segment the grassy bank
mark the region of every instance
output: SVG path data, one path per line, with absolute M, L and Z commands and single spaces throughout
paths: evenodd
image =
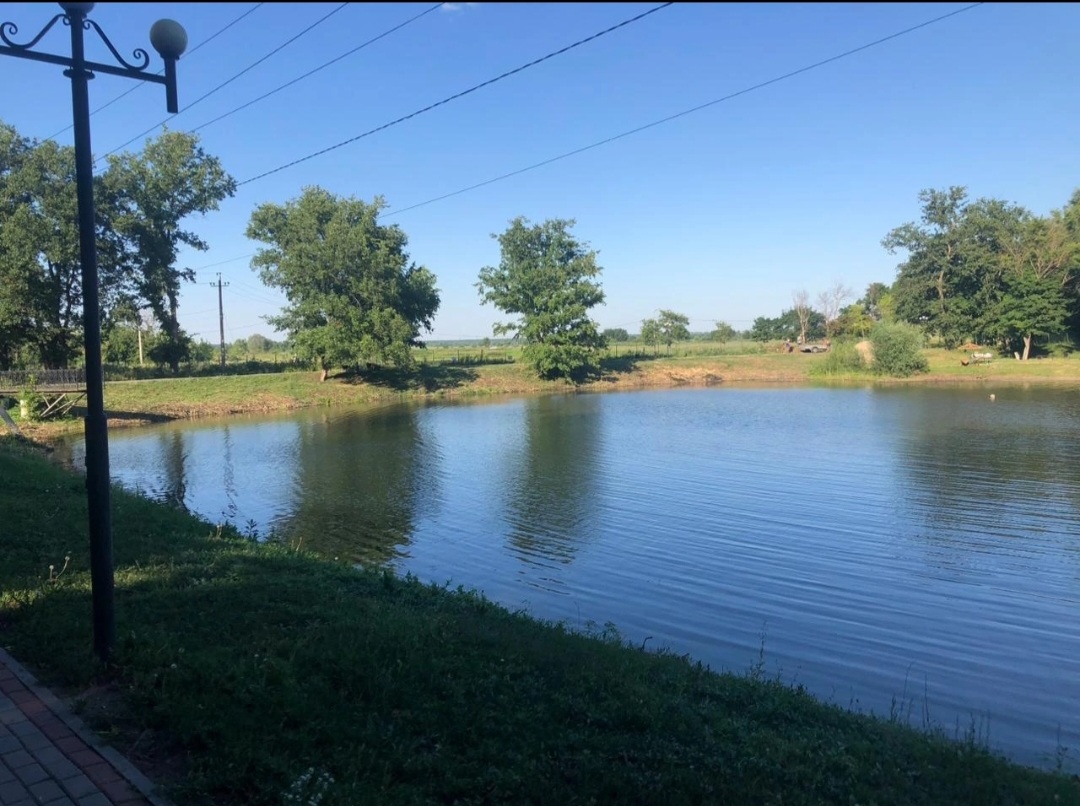
M 290 549 L 255 545 L 181 513 L 120 491 L 113 493 L 119 642 L 114 667 L 104 672 L 91 660 L 83 482 L 7 440 L 0 440 L 0 641 L 50 683 L 84 695 L 86 717 L 150 773 L 169 782 L 180 806 L 214 804 L 565 804 L 1065 804 L 1080 802 L 1080 783 L 1011 765 L 972 746 L 927 736 L 890 722 L 854 715 L 767 680 L 717 675 L 684 659 L 647 653 L 605 638 L 589 638 L 506 611 L 480 598 L 374 573 L 359 573 Z
M 360 377 L 337 376 L 322 384 L 314 371 L 112 382 L 106 384 L 105 398 L 112 428 L 166 420 L 248 413 L 266 413 L 321 406 L 364 405 L 420 397 L 465 397 L 538 394 L 567 391 L 566 382 L 539 380 L 522 362 L 507 363 L 500 358 L 496 363 L 427 363 L 408 373 L 388 371 L 370 373 Z M 669 357 L 611 356 L 605 359 L 600 378 L 575 388 L 581 391 L 606 391 L 748 382 L 773 383 L 808 383 L 819 381 L 887 382 L 908 384 L 986 382 L 1011 383 L 1080 383 L 1080 358 L 1032 360 L 1026 363 L 1004 358 L 987 365 L 961 366 L 961 360 L 969 353 L 940 350 L 926 350 L 931 372 L 896 381 L 880 378 L 868 372 L 824 375 L 817 371 L 830 356 L 772 352 L 701 355 L 688 350 Z M 30 435 L 43 438 L 82 427 L 75 416 L 67 421 L 25 426 Z
M 409 373 L 392 371 L 372 372 L 360 377 L 334 376 L 322 383 L 317 372 L 297 372 L 112 382 L 105 385 L 105 402 L 111 427 L 133 426 L 166 420 L 248 413 L 267 413 L 322 406 L 365 405 L 422 397 L 482 397 L 563 392 L 573 388 L 563 381 L 541 381 L 525 364 L 500 362 L 489 364 L 426 364 Z M 806 363 L 795 355 L 690 356 L 652 359 L 617 357 L 606 359 L 600 378 L 576 388 L 588 391 L 717 384 L 734 381 L 791 382 L 807 381 Z M 67 420 L 40 424 L 21 424 L 28 435 L 44 438 L 83 427 L 75 415 Z
M 284 410 L 314 406 L 382 402 L 405 397 L 427 396 L 458 397 L 528 394 L 565 391 L 569 388 L 565 382 L 540 380 L 525 364 L 517 362 L 467 365 L 449 364 L 420 365 L 415 372 L 373 372 L 358 377 L 338 376 L 320 384 L 318 373 L 294 373 L 234 377 L 182 379 L 107 384 L 106 405 L 118 419 L 130 413 L 178 417 Z M 626 389 L 660 386 L 699 385 L 735 380 L 790 381 L 806 380 L 807 365 L 791 355 L 753 355 L 749 356 L 661 358 L 657 359 L 613 358 L 606 361 L 601 377 L 578 388 L 587 390 Z

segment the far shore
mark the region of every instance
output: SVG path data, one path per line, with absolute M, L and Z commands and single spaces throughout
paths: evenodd
M 1026 362 L 1002 358 L 987 364 L 962 366 L 964 351 L 925 350 L 931 371 L 906 378 L 885 378 L 868 372 L 839 375 L 824 375 L 814 370 L 827 356 L 792 353 L 731 354 L 714 356 L 686 355 L 607 359 L 600 377 L 577 385 L 539 379 L 522 363 L 435 364 L 419 366 L 413 373 L 377 372 L 362 376 L 334 375 L 320 383 L 318 372 L 291 372 L 114 382 L 106 383 L 105 398 L 110 428 L 133 427 L 168 421 L 246 414 L 270 414 L 316 407 L 373 405 L 412 400 L 458 399 L 564 393 L 620 391 L 654 388 L 700 387 L 752 383 L 794 385 L 872 384 L 877 385 L 991 384 L 1004 386 L 1080 384 L 1080 358 L 1037 358 Z M 44 441 L 78 431 L 83 427 L 78 408 L 67 419 L 18 424 L 26 437 Z

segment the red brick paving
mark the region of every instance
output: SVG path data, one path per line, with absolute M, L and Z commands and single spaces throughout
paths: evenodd
M 35 793 L 51 792 L 49 806 L 161 806 L 165 803 L 159 796 L 150 794 L 152 785 L 119 754 L 99 743 L 53 695 L 41 687 L 8 655 L 0 649 L 0 803 L 32 806 L 40 802 Z M 65 794 L 55 800 L 56 788 L 42 782 L 52 782 Z

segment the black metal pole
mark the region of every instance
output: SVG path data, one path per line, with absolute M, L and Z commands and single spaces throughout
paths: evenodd
M 114 587 L 110 478 L 107 423 L 104 408 L 98 278 L 88 82 L 94 76 L 85 66 L 83 31 L 84 13 L 68 9 L 72 47 L 72 68 L 64 72 L 71 79 L 72 91 L 82 287 L 87 399 L 87 414 L 85 420 L 85 457 L 90 547 L 94 651 L 103 662 L 108 662 L 115 640 Z

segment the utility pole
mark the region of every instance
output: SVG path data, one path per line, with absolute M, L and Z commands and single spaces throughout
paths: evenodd
M 140 367 L 144 367 L 144 357 L 142 333 L 142 311 L 136 311 L 136 322 L 138 345 L 138 349 L 139 363 Z
M 226 350 L 224 325 L 223 304 L 222 288 L 230 285 L 227 282 L 223 283 L 221 279 L 221 273 L 217 272 L 218 281 L 215 283 L 211 281 L 210 286 L 216 286 L 218 290 L 219 304 L 220 351 L 221 349 L 220 362 L 223 368 L 226 364 Z

